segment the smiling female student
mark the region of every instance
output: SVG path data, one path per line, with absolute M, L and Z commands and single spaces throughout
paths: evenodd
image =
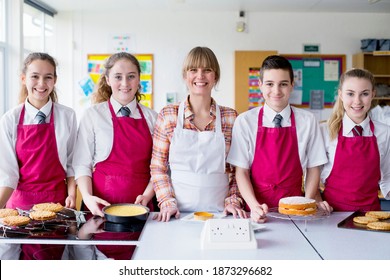
M 323 197 L 335 211 L 380 210 L 380 203 L 378 197 L 378 189 L 380 188 L 385 198 L 390 199 L 390 127 L 386 125 L 372 120 L 369 115 L 372 100 L 375 95 L 375 81 L 373 76 L 369 71 L 362 69 L 352 69 L 343 74 L 340 79 L 337 99 L 327 125 L 322 127 L 323 135 L 329 160 L 322 169 L 321 178 L 325 187 Z
M 74 161 L 75 177 L 81 193 L 84 205 L 90 210 L 93 215 L 103 216 L 102 207 L 115 203 L 139 203 L 143 205 L 148 205 L 153 212 L 152 200 L 154 193 L 150 180 L 150 162 L 152 151 L 152 135 L 157 113 L 151 109 L 139 103 L 141 98 L 140 83 L 141 67 L 135 56 L 125 52 L 120 52 L 109 57 L 104 66 L 105 70 L 99 80 L 98 87 L 95 97 L 96 104 L 86 111 L 80 123 L 76 145 Z M 107 258 L 121 259 L 129 259 L 130 255 L 126 246 L 96 246 Z M 79 252 L 83 248 L 76 246 L 75 250 Z
M 179 104 L 169 105 L 162 109 L 158 117 L 154 133 L 151 168 L 152 180 L 161 211 L 154 217 L 159 221 L 169 222 L 171 216 L 178 218 L 181 212 L 206 211 L 231 213 L 235 216 L 245 217 L 246 213 L 242 209 L 242 199 L 239 194 L 231 167 L 227 165 L 225 159 L 230 147 L 232 127 L 237 115 L 236 111 L 230 108 L 218 105 L 211 96 L 213 90 L 220 78 L 220 70 L 218 61 L 212 50 L 206 47 L 195 47 L 188 54 L 183 66 L 182 73 L 189 93 L 187 98 Z
M 233 128 L 233 135 L 232 144 L 227 161 L 236 167 L 236 178 L 239 189 L 251 213 L 251 218 L 257 222 L 264 222 L 269 207 L 277 207 L 280 198 L 288 196 L 302 196 L 302 179 L 305 178 L 305 196 L 317 200 L 320 207 L 325 207 L 321 200 L 318 187 L 320 178 L 320 166 L 327 162 L 323 141 L 317 121 L 312 113 L 289 105 L 289 98 L 294 86 L 294 74 L 290 62 L 284 57 L 275 55 L 266 58 L 261 67 L 259 85 L 265 101 L 264 106 L 250 110 L 238 116 Z
M 72 165 L 73 152 L 76 136 L 77 125 L 75 112 L 70 108 L 58 104 L 55 86 L 57 80 L 56 63 L 53 57 L 45 53 L 30 53 L 25 60 L 21 76 L 22 86 L 19 100 L 21 104 L 4 114 L 0 122 L 0 146 L 2 150 L 2 157 L 0 161 L 0 207 L 19 208 L 29 211 L 34 204 L 46 202 L 60 203 L 68 208 L 74 208 L 76 203 L 76 187 Z M 20 252 L 20 259 L 34 259 L 34 252 L 40 252 L 39 258 L 50 258 L 60 259 L 63 251 L 63 246 L 53 246 L 50 251 L 53 255 L 45 255 L 47 245 L 22 245 L 20 251 L 19 247 L 3 252 L 15 254 L 13 256 L 1 255 L 1 259 L 8 258 L 18 258 Z

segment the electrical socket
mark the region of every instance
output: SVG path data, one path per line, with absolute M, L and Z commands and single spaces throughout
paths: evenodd
M 238 220 L 228 219 L 222 220 L 224 219 L 214 219 L 210 224 L 210 242 L 246 242 L 250 241 L 250 223 L 246 220 L 242 219 Z
M 247 219 L 210 219 L 206 221 L 203 229 L 201 237 L 201 245 L 202 249 L 252 249 L 257 248 L 257 240 L 255 239 L 254 232 L 251 225 L 250 221 Z

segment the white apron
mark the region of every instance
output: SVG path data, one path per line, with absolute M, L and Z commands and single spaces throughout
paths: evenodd
M 229 185 L 228 174 L 225 173 L 225 140 L 222 131 L 220 111 L 218 105 L 216 105 L 216 118 L 215 131 L 203 131 L 201 132 L 183 129 L 184 119 L 184 101 L 179 104 L 177 123 L 172 139 L 169 152 L 169 161 L 171 172 L 171 179 L 179 210 L 184 212 L 189 211 L 206 211 L 215 212 L 224 210 L 224 202 L 228 192 Z

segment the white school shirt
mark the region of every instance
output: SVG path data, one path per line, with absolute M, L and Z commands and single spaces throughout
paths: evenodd
M 291 107 L 294 113 L 297 135 L 299 157 L 303 171 L 305 172 L 306 168 L 311 168 L 325 164 L 327 161 L 324 145 L 318 123 L 313 114 L 306 110 L 293 107 L 289 105 L 279 113 L 283 118 L 281 123 L 282 127 L 291 126 Z M 258 128 L 258 117 L 261 107 L 257 107 L 241 114 L 237 117 L 233 127 L 232 142 L 230 150 L 226 161 L 235 166 L 246 169 L 250 169 L 253 162 L 256 145 L 256 141 Z M 268 127 L 274 127 L 273 120 L 277 113 L 266 104 L 264 105 L 263 126 Z
M 382 193 L 386 199 L 390 199 L 390 126 L 384 124 L 373 120 L 374 126 L 374 133 L 376 137 L 380 156 L 381 179 L 379 185 Z M 329 134 L 328 125 L 324 123 L 321 126 L 321 130 L 325 144 L 327 154 L 328 158 L 328 162 L 323 167 L 321 173 L 321 182 L 324 183 L 329 176 L 333 167 L 338 140 L 337 136 L 334 140 L 330 141 Z M 352 130 L 356 124 L 344 113 L 343 122 L 343 136 L 348 137 L 353 137 L 353 133 Z M 360 124 L 363 129 L 363 136 L 372 136 L 372 132 L 370 128 L 370 117 L 368 117 Z
M 110 110 L 109 109 L 108 102 L 102 102 L 91 107 L 86 110 L 80 122 L 75 149 L 75 156 L 73 160 L 73 165 L 75 172 L 75 178 L 76 180 L 82 176 L 87 176 L 92 177 L 92 171 L 94 166 L 99 162 L 106 160 L 110 154 L 113 146 L 113 124 Z M 157 116 L 157 112 L 141 104 L 139 104 L 148 125 L 151 134 L 152 134 Z M 127 105 L 131 112 L 130 117 L 137 119 L 141 119 L 141 115 L 138 109 L 136 100 L 135 99 Z M 112 97 L 111 96 L 110 101 L 117 116 L 121 116 L 120 109 L 123 106 Z
M 5 113 L 0 120 L 0 145 L 1 149 L 0 172 L 0 186 L 7 186 L 16 189 L 19 179 L 19 168 L 16 155 L 15 147 L 17 135 L 17 128 L 21 111 L 25 105 L 25 115 L 23 125 L 34 124 L 34 119 L 39 110 L 32 106 L 26 99 L 25 103 L 17 106 Z M 66 176 L 70 177 L 74 176 L 74 171 L 72 167 L 73 155 L 77 132 L 77 124 L 76 115 L 73 109 L 54 102 L 55 128 L 55 134 L 57 147 L 60 163 L 66 172 Z M 51 112 L 53 102 L 50 98 L 48 102 L 40 109 L 46 116 L 46 123 L 50 122 Z

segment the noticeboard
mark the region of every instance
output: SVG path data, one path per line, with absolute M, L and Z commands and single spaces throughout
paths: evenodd
M 346 56 L 337 54 L 333 55 L 309 54 L 281 54 L 291 62 L 294 72 L 294 79 L 295 83 L 294 90 L 290 98 L 290 103 L 298 107 L 315 109 L 332 108 L 334 103 L 340 76 L 345 70 Z

